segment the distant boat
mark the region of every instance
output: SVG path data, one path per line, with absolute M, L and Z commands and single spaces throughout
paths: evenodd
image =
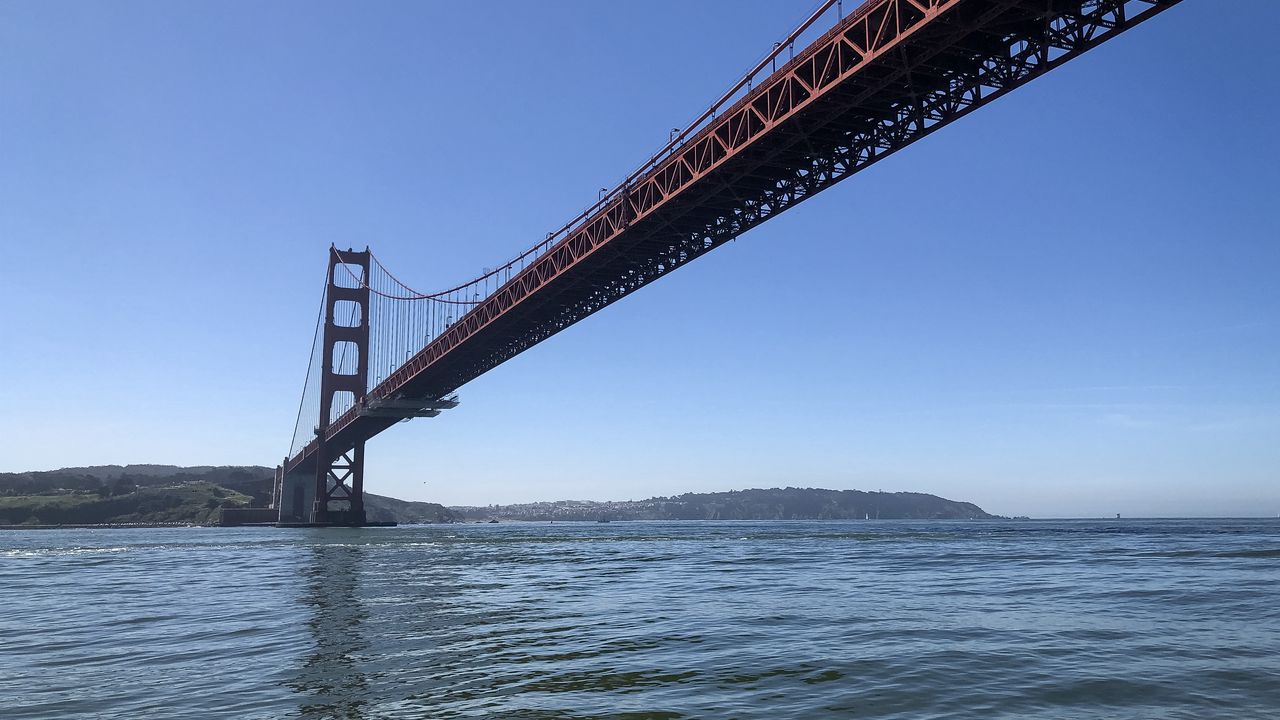
M 598 518 L 597 523 L 608 523 L 611 521 L 606 517 L 602 516 Z
M 499 520 L 495 519 L 492 519 L 488 521 L 491 524 L 495 524 L 499 523 Z

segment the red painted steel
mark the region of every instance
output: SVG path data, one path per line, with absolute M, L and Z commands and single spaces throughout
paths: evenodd
M 341 252 L 331 246 L 327 275 L 320 375 L 321 383 L 319 426 L 315 443 L 316 453 L 314 500 L 309 522 L 361 525 L 366 521 L 363 500 L 363 476 L 364 438 L 357 439 L 327 452 L 332 410 L 337 392 L 352 393 L 355 403 L 361 403 L 366 395 L 368 372 L 370 329 L 370 291 L 367 284 L 370 273 L 371 254 L 366 250 Z M 350 325 L 339 322 L 338 303 L 353 303 L 358 310 L 358 321 Z M 340 342 L 355 356 L 350 362 L 346 351 L 339 354 L 342 362 L 335 364 L 334 358 Z
M 524 255 L 537 257 L 369 392 L 372 398 L 437 398 L 547 337 L 839 181 L 1176 4 L 1180 0 L 869 0 L 731 105 L 684 138 L 679 138 L 574 222 L 554 244 L 542 243 Z M 321 437 L 289 460 L 290 468 L 327 458 L 385 429 L 392 421 L 366 415 L 359 404 L 330 424 Z

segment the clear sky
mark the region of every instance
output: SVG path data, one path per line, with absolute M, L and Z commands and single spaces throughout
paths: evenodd
M 464 386 L 458 410 L 395 427 L 369 443 L 370 491 L 458 505 L 564 498 L 619 499 L 695 491 L 786 485 L 930 492 L 976 502 L 991 512 L 1038 516 L 1280 514 L 1280 161 L 1275 0 L 1191 0 L 830 190 Z M 813 7 L 809 0 L 482 3 L 370 2 L 0 2 L 0 245 L 7 268 L 0 283 L 0 472 L 107 463 L 277 464 L 290 441 L 329 244 L 371 248 L 414 287 L 437 289 L 506 259 L 560 225 L 695 115 Z

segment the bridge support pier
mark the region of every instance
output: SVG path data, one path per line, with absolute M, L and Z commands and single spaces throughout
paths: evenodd
M 311 519 L 315 494 L 314 474 L 310 471 L 296 470 L 285 474 L 281 468 L 277 523 L 283 525 L 295 525 L 308 524 Z

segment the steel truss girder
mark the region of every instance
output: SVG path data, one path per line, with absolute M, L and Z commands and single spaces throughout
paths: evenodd
M 391 397 L 401 392 L 437 398 L 520 352 L 787 209 L 1176 4 L 1180 0 L 871 0 L 803 51 L 598 212 L 374 388 L 370 396 Z M 326 436 L 347 442 L 379 432 L 385 425 L 361 425 L 355 410 L 334 421 Z M 316 449 L 310 445 L 293 462 L 305 462 Z

